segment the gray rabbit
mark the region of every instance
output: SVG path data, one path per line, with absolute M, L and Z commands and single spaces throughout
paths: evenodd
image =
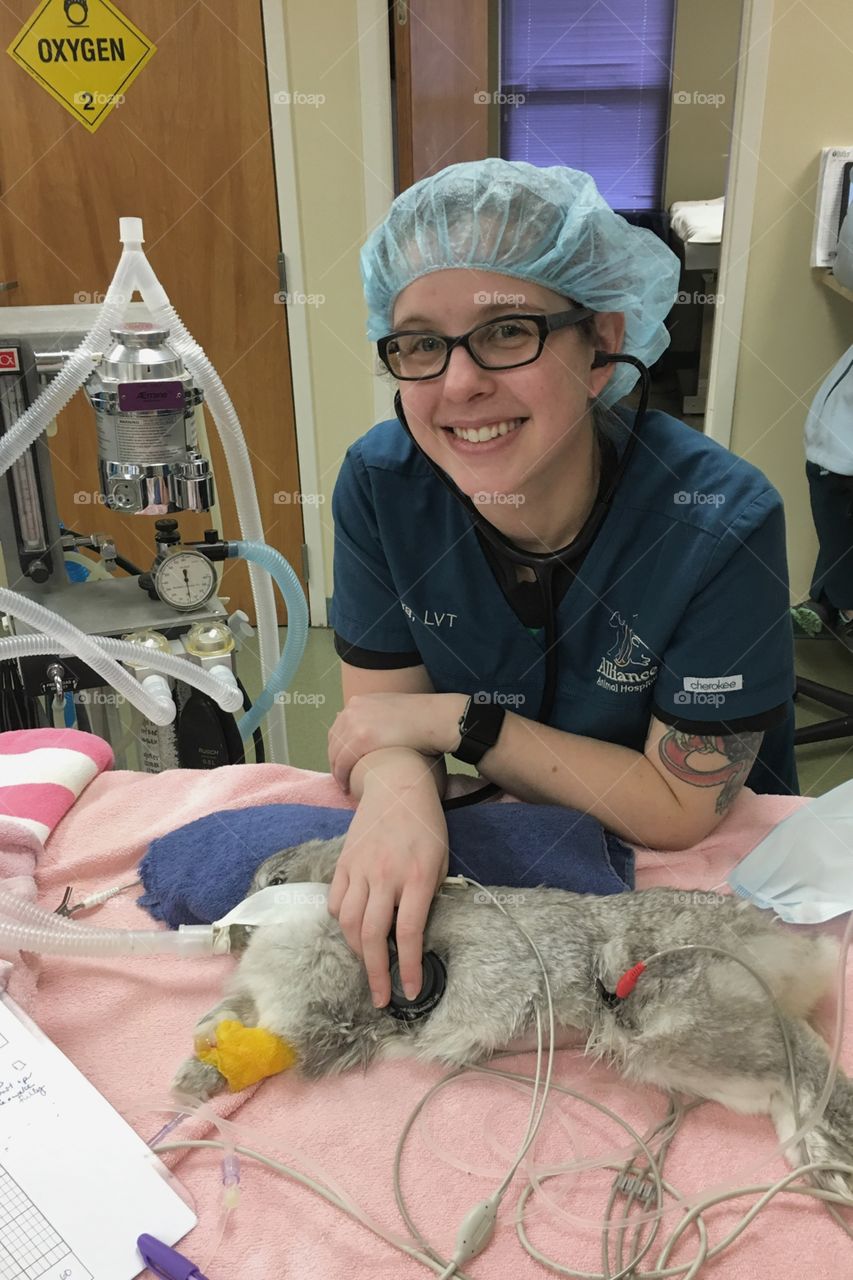
M 731 896 L 658 888 L 605 897 L 547 889 L 491 889 L 534 940 L 546 965 L 562 1044 L 568 1036 L 619 1068 L 628 1079 L 720 1102 L 738 1113 L 771 1115 L 780 1137 L 789 1137 L 795 1126 L 787 1060 L 777 1014 L 756 979 L 735 960 L 697 950 L 653 960 L 626 999 L 612 998 L 618 979 L 636 962 L 682 944 L 705 944 L 741 956 L 767 981 L 781 1009 L 795 1060 L 801 1115 L 806 1115 L 823 1089 L 829 1061 L 827 1046 L 805 1019 L 831 985 L 837 961 L 836 943 L 789 930 L 765 912 Z M 227 1017 L 274 1032 L 295 1047 L 300 1074 L 312 1078 L 400 1055 L 458 1065 L 480 1061 L 505 1047 L 531 1043 L 537 1001 L 546 1017 L 541 969 L 526 939 L 479 889 L 446 884 L 432 903 L 423 948 L 435 952 L 447 968 L 446 990 L 434 1009 L 420 1021 L 404 1022 L 373 1006 L 363 964 L 350 949 L 333 917 L 246 930 L 244 953 L 226 988 L 225 998 L 197 1024 L 196 1038 L 215 1040 L 216 1025 Z M 274 855 L 260 866 L 249 892 L 274 884 L 331 881 L 344 838 L 312 841 Z M 853 1087 L 840 1072 L 823 1118 L 800 1146 L 799 1159 L 853 1162 Z M 190 1057 L 177 1072 L 172 1088 L 179 1094 L 207 1098 L 226 1086 L 217 1068 Z M 853 1190 L 853 1182 L 832 1174 L 821 1177 L 822 1184 L 835 1190 Z

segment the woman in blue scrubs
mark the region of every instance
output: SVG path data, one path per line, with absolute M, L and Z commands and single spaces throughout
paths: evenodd
M 619 401 L 669 342 L 664 323 L 678 289 L 678 260 L 660 240 L 612 213 L 586 173 L 492 160 L 452 166 L 403 192 L 361 252 L 370 337 L 397 387 L 397 417 L 368 431 L 347 453 L 334 494 L 335 575 L 332 617 L 346 703 L 329 734 L 330 763 L 336 778 L 358 801 L 329 899 L 352 948 L 363 955 L 376 1005 L 386 1005 L 390 994 L 386 941 L 395 915 L 401 977 L 408 996 L 420 990 L 422 931 L 432 898 L 447 869 L 447 831 L 443 808 L 447 753 L 474 764 L 483 779 L 524 800 L 583 810 L 632 843 L 662 850 L 690 847 L 717 826 L 745 782 L 760 791 L 796 791 L 793 757 L 793 662 L 783 516 L 780 496 L 757 469 L 664 413 L 650 412 L 639 422 Z

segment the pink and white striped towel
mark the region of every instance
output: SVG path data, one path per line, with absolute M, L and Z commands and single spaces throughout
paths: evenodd
M 0 818 L 9 819 L 36 835 L 41 845 L 91 780 L 113 763 L 113 752 L 106 741 L 91 734 L 71 729 L 43 728 L 0 733 Z
M 34 900 L 36 896 L 35 867 L 48 837 L 90 782 L 113 764 L 113 753 L 107 742 L 91 734 L 71 729 L 44 728 L 0 733 L 0 884 L 23 897 Z M 34 990 L 37 960 L 28 956 L 28 962 L 17 966 L 10 977 L 8 961 L 0 958 L 0 991 L 10 979 L 9 992 L 23 1002 Z

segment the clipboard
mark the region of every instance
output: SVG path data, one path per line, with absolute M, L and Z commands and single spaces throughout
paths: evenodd
M 148 1232 L 171 1246 L 198 1222 L 187 1192 L 130 1126 L 13 1000 L 4 994 L 0 996 L 0 1277 L 16 1280 L 131 1280 L 145 1269 L 136 1246 L 138 1235 Z

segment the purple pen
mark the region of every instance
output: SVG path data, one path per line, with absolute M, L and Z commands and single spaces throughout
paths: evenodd
M 149 1234 L 143 1234 L 138 1237 L 137 1246 L 147 1267 L 164 1280 L 208 1280 L 191 1260 Z

